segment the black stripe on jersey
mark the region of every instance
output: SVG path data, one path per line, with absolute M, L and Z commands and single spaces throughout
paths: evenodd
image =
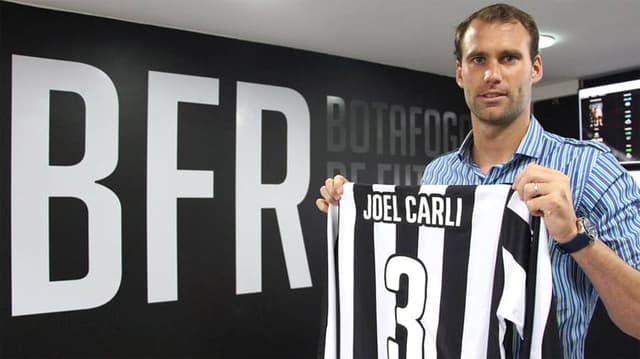
M 518 264 L 528 273 L 529 271 L 530 260 L 533 260 L 533 268 L 536 268 L 537 250 L 537 239 L 534 247 L 533 239 L 537 238 L 537 232 L 534 237 L 532 231 L 534 229 L 528 222 L 521 218 L 518 214 L 508 207 L 508 203 L 513 195 L 516 195 L 514 190 L 510 190 L 504 212 L 499 243 L 499 249 L 504 248 L 511 253 Z M 532 217 L 532 221 L 539 221 L 539 217 Z M 530 241 L 524 241 L 523 238 L 530 238 Z M 531 253 L 531 249 L 535 249 L 535 252 Z
M 525 341 L 522 348 L 522 354 L 521 358 L 525 359 L 529 358 L 534 317 L 547 315 L 547 320 L 543 336 L 542 353 L 542 358 L 554 358 L 561 357 L 560 343 L 556 315 L 556 305 L 555 296 L 552 297 L 549 313 L 541 314 L 534 312 L 535 307 L 537 272 L 537 263 L 541 224 L 540 217 L 532 217 L 531 221 L 532 233 L 529 267 L 527 279 L 527 303 L 525 321 Z
M 540 221 L 540 217 L 531 217 L 531 238 L 529 250 L 529 258 L 528 265 L 524 267 L 527 274 L 526 295 L 526 304 L 524 328 L 524 341 L 521 350 L 521 358 L 526 359 L 530 358 L 531 344 L 535 304 L 536 283 L 537 271 L 538 245 L 539 239 Z
M 492 294 L 491 309 L 487 348 L 487 358 L 500 358 L 500 348 L 499 333 L 498 319 L 496 314 L 498 305 L 503 292 L 504 282 L 504 270 L 500 247 L 498 245 L 498 252 L 496 256 L 493 287 Z
M 396 227 L 396 254 L 417 259 L 418 257 L 418 234 L 419 226 L 404 224 L 398 224 Z M 406 196 L 416 196 L 420 188 L 417 186 L 414 187 L 404 186 L 395 188 L 395 193 L 397 197 L 398 209 L 398 214 L 400 218 L 406 218 L 406 208 L 404 205 Z M 408 300 L 408 276 L 402 275 L 400 279 L 400 289 L 396 295 L 396 302 L 398 307 L 406 307 Z M 400 348 L 400 359 L 406 359 L 406 349 L 407 333 L 406 328 L 400 325 L 396 325 L 395 340 L 398 344 Z
M 500 242 L 496 249 L 496 257 L 494 273 L 494 279 L 492 293 L 491 309 L 487 348 L 487 358 L 500 358 L 500 348 L 503 347 L 508 358 L 512 356 L 511 341 L 508 336 L 505 336 L 505 341 L 500 343 L 499 332 L 499 322 L 496 314 L 500 299 L 502 296 L 504 288 L 504 264 L 502 256 L 502 251 Z M 508 195 L 504 207 L 507 212 L 506 204 L 509 196 Z
M 555 293 L 552 297 L 551 304 L 543 338 L 542 349 L 542 358 L 558 358 L 562 356 L 562 351 L 559 336 L 559 332 L 556 314 L 556 300 Z
M 375 258 L 373 228 L 374 222 L 363 220 L 362 213 L 367 205 L 367 194 L 373 193 L 371 185 L 354 185 L 353 191 L 356 208 L 354 238 L 354 269 L 354 325 L 353 342 L 354 358 L 377 358 L 377 328 L 375 270 Z
M 491 313 L 497 313 L 498 304 L 503 294 L 505 273 L 504 272 L 504 262 L 502 252 L 503 248 L 507 250 L 518 264 L 528 274 L 530 256 L 531 240 L 526 241 L 522 238 L 531 238 L 532 234 L 530 224 L 508 207 L 511 197 L 516 193 L 511 189 L 505 203 L 498 247 L 497 246 L 496 264 L 494 278 L 494 285 L 491 308 Z M 499 357 L 500 349 L 500 343 L 503 347 L 507 358 L 513 357 L 515 345 L 513 340 L 519 340 L 517 332 L 512 322 L 507 322 L 505 335 L 502 344 L 499 340 L 499 324 L 497 316 L 493 314 L 490 321 L 488 349 L 487 357 Z M 520 348 L 522 353 L 526 353 L 523 358 L 528 358 L 530 348 Z M 533 303 L 527 303 L 527 311 L 533 307 Z M 525 336 L 526 342 L 530 342 L 531 337 Z M 525 323 L 526 328 L 530 327 Z M 526 290 L 530 290 L 529 285 Z M 535 287 L 535 279 L 533 284 Z
M 396 254 L 413 258 L 418 258 L 418 226 L 405 224 L 404 223 L 396 226 Z M 405 186 L 401 187 L 399 186 L 395 188 L 395 193 L 397 197 L 398 209 L 398 216 L 401 218 L 406 218 L 406 208 L 404 205 L 406 196 L 411 196 L 416 197 L 420 189 L 418 186 L 410 187 Z
M 441 302 L 440 307 L 438 332 L 436 340 L 438 357 L 449 358 L 457 358 L 461 357 L 467 279 L 468 261 L 470 250 L 471 227 L 475 196 L 475 186 L 448 186 L 444 197 L 462 197 L 462 207 L 468 210 L 462 210 L 461 227 L 445 227 L 444 238 Z M 452 213 L 455 213 L 455 201 L 452 201 Z

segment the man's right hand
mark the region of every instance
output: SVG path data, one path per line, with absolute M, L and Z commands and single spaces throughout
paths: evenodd
M 343 176 L 341 175 L 337 175 L 332 178 L 327 178 L 324 185 L 320 189 L 320 193 L 322 197 L 316 200 L 316 206 L 323 212 L 327 212 L 330 204 L 334 204 L 338 202 L 342 197 L 344 184 L 349 181 Z

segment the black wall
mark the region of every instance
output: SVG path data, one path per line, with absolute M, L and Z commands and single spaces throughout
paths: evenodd
M 470 127 L 461 91 L 451 78 L 304 51 L 42 9 L 0 2 L 0 357 L 314 357 L 321 331 L 322 301 L 326 267 L 325 217 L 313 205 L 324 179 L 337 171 L 361 182 L 417 184 L 425 163 L 435 156 L 456 147 Z

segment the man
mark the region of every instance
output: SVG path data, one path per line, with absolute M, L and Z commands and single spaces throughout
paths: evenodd
M 465 99 L 471 113 L 472 129 L 458 151 L 446 154 L 429 163 L 422 178 L 422 184 L 466 185 L 511 183 L 534 215 L 543 216 L 550 236 L 557 244 L 550 247 L 559 331 L 564 357 L 579 358 L 584 357 L 584 340 L 599 294 L 613 322 L 628 334 L 640 339 L 640 210 L 640 193 L 635 183 L 605 147 L 599 144 L 568 139 L 545 132 L 530 111 L 532 85 L 540 80 L 543 74 L 542 59 L 538 52 L 538 29 L 531 16 L 509 5 L 499 4 L 486 7 L 473 14 L 458 26 L 455 37 L 456 81 L 464 91 Z M 322 197 L 315 202 L 322 212 L 340 199 L 345 178 L 339 175 L 326 180 L 320 190 Z M 582 222 L 594 225 L 597 232 L 595 241 L 582 232 Z

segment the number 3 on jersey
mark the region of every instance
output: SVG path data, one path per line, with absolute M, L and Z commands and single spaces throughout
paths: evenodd
M 385 285 L 388 290 L 395 293 L 400 292 L 400 280 L 402 275 L 406 275 L 408 278 L 406 306 L 402 307 L 395 306 L 396 324 L 403 327 L 407 330 L 406 349 L 406 353 L 405 358 L 423 358 L 425 332 L 424 328 L 420 322 L 425 310 L 427 278 L 426 269 L 420 261 L 414 258 L 404 256 L 394 255 L 389 258 L 385 267 Z M 390 337 L 387 342 L 387 355 L 389 359 L 400 359 L 400 347 L 397 341 Z

